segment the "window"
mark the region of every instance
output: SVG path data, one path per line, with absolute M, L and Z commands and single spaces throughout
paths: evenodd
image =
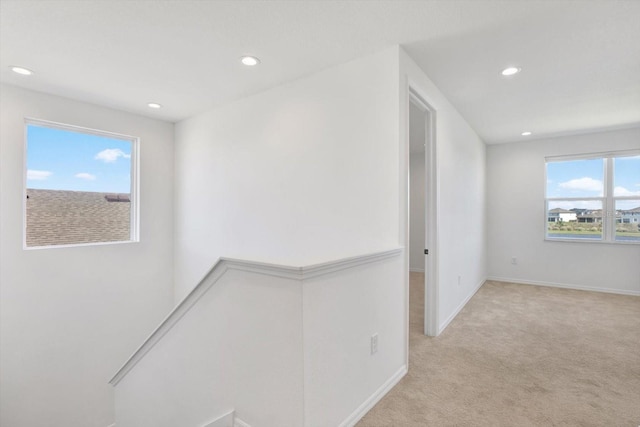
M 550 240 L 593 241 L 623 243 L 640 243 L 640 151 L 583 156 L 552 158 L 546 158 L 546 238 Z
M 26 124 L 24 228 L 24 248 L 37 248 L 68 245 L 91 244 L 137 241 L 137 164 L 138 138 L 37 120 L 27 119 Z

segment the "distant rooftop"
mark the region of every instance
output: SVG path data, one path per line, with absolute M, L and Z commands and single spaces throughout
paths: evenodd
M 130 241 L 130 194 L 124 194 L 33 189 L 27 189 L 26 232 L 27 247 L 105 242 L 124 241 Z

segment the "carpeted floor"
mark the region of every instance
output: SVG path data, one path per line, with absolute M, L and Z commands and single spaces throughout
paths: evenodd
M 423 312 L 423 275 L 412 273 L 411 283 L 410 344 L 410 372 L 358 423 L 358 427 L 446 426 L 640 426 L 640 297 L 626 296 L 487 281 L 458 316 L 438 338 L 422 336 Z

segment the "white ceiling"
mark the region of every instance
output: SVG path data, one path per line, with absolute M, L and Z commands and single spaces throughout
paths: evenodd
M 487 144 L 522 140 L 521 131 L 530 130 L 537 137 L 640 125 L 640 1 L 521 1 L 513 0 L 497 1 L 210 1 L 116 0 L 112 1 L 0 0 L 0 82 L 120 109 L 174 122 L 240 98 L 400 43 L 440 88 Z M 242 54 L 254 54 L 263 60 L 258 67 L 246 68 L 237 61 Z M 522 67 L 522 73 L 506 80 L 498 72 L 508 64 Z M 20 65 L 34 70 L 37 74 L 25 78 L 9 71 L 9 65 Z M 149 102 L 160 102 L 165 108 L 155 111 L 145 106 Z

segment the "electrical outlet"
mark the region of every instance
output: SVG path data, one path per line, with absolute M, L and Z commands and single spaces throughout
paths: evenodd
M 517 259 L 516 257 L 512 257 L 511 260 L 511 264 L 513 265 L 517 265 Z
M 372 334 L 370 342 L 371 344 L 371 355 L 377 353 L 378 349 L 378 335 L 377 333 L 373 335 Z
M 461 277 L 462 276 L 458 275 L 457 283 L 459 287 L 461 284 Z

